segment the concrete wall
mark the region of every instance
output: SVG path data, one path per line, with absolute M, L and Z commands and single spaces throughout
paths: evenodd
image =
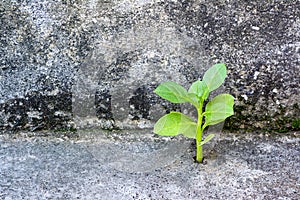
M 214 63 L 223 62 L 227 64 L 229 70 L 225 85 L 219 92 L 228 92 L 236 97 L 235 115 L 226 121 L 226 127 L 232 129 L 299 130 L 300 75 L 299 77 L 300 18 L 299 2 L 287 0 L 252 1 L 244 0 L 197 0 L 193 1 L 175 0 L 39 0 L 23 1 L 1 0 L 0 8 L 0 129 L 4 131 L 26 129 L 30 130 L 49 129 L 61 129 L 83 126 L 99 126 L 103 128 L 124 127 L 151 127 L 156 119 L 168 110 L 177 109 L 189 112 L 189 107 L 170 104 L 157 97 L 152 91 L 162 81 L 171 80 L 182 83 L 186 87 L 195 80 L 201 77 L 206 69 Z

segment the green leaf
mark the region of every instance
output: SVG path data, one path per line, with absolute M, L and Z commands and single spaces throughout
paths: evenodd
M 204 112 L 205 117 L 205 121 L 204 128 L 209 125 L 213 125 L 223 121 L 228 117 L 234 114 L 233 108 L 234 102 L 234 98 L 232 95 L 228 94 L 220 94 L 212 99 L 206 106 L 205 113 Z
M 210 92 L 216 89 L 221 86 L 224 81 L 226 77 L 227 70 L 226 69 L 226 65 L 224 64 L 217 64 L 215 65 L 214 65 L 206 71 L 203 77 L 203 80 L 206 84 Z
M 199 99 L 197 95 L 192 93 L 188 93 L 189 102 L 193 105 L 198 109 L 200 104 L 199 103 Z
M 210 134 L 202 141 L 201 141 L 199 145 L 201 146 L 210 141 L 215 135 L 216 134 Z
M 191 138 L 195 138 L 196 136 L 196 131 L 197 125 L 192 119 L 185 115 L 181 113 L 177 112 L 172 112 L 164 116 L 158 120 L 154 127 L 154 133 L 164 136 L 175 136 L 179 134 L 182 134 L 187 137 Z
M 188 93 L 196 94 L 198 97 L 202 97 L 204 100 L 208 98 L 209 94 L 209 91 L 207 86 L 205 82 L 203 81 L 198 80 L 194 82 L 191 86 L 188 91 Z
M 161 84 L 153 91 L 156 93 L 156 94 L 165 99 L 173 103 L 181 103 L 190 102 L 191 100 L 188 96 L 188 94 L 185 88 L 184 88 L 180 85 L 174 82 L 165 82 Z

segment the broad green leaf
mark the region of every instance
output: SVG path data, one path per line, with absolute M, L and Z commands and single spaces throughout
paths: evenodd
M 215 135 L 216 134 L 210 134 L 202 141 L 201 141 L 199 145 L 201 146 L 210 141 Z
M 191 86 L 188 91 L 188 93 L 196 94 L 198 97 L 202 97 L 204 100 L 208 98 L 209 94 L 209 91 L 207 86 L 205 82 L 203 81 L 198 80 L 194 82 Z
M 174 82 L 165 82 L 161 84 L 153 91 L 156 93 L 156 94 L 165 99 L 173 103 L 182 103 L 189 102 L 191 101 L 185 88 L 184 88 L 180 85 Z
M 203 77 L 203 80 L 206 84 L 210 92 L 216 89 L 221 86 L 224 81 L 226 77 L 227 70 L 226 69 L 226 65 L 224 64 L 217 64 L 215 65 L 214 65 L 206 71 Z
M 154 127 L 154 133 L 164 136 L 175 136 L 179 134 L 182 134 L 190 138 L 195 138 L 196 134 L 196 129 L 197 125 L 192 119 L 185 115 L 181 113 L 177 112 L 172 112 L 170 113 L 165 115 L 157 121 L 157 122 Z
M 234 102 L 234 98 L 232 95 L 228 94 L 220 94 L 212 99 L 206 106 L 204 116 L 205 114 L 205 123 L 203 127 L 205 127 L 209 125 L 213 125 L 223 121 L 228 117 L 234 114 L 233 107 Z

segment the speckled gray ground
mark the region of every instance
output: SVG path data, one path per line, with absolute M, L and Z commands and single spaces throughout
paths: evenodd
M 162 138 L 151 135 L 151 131 L 143 131 L 119 132 L 111 133 L 100 131 L 90 131 L 68 135 L 41 133 L 37 134 L 27 133 L 21 133 L 17 135 L 0 135 L 0 199 L 32 199 L 107 199 L 111 200 L 148 199 L 290 199 L 300 199 L 300 144 L 299 132 L 292 132 L 285 136 L 262 134 L 242 134 L 222 133 L 217 139 L 213 148 L 207 157 L 205 165 L 193 163 L 194 147 L 191 140 L 180 138 Z M 144 156 L 148 161 L 135 159 L 136 156 Z

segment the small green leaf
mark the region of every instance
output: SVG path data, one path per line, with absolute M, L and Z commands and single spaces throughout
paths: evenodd
M 210 134 L 202 141 L 201 141 L 199 145 L 201 146 L 210 141 L 215 135 L 216 134 Z
M 214 65 L 206 71 L 203 77 L 203 80 L 206 84 L 210 92 L 216 89 L 221 86 L 224 81 L 226 77 L 226 65 L 224 64 L 217 64 L 215 65 Z
M 197 125 L 192 119 L 185 115 L 181 113 L 177 112 L 172 112 L 164 116 L 158 120 L 154 127 L 154 133 L 164 136 L 175 136 L 179 134 L 182 134 L 187 137 L 191 138 L 195 138 Z
M 204 128 L 209 125 L 213 125 L 223 121 L 228 117 L 234 114 L 233 107 L 234 102 L 234 98 L 232 95 L 228 94 L 220 94 L 212 99 L 206 106 L 205 113 L 204 112 L 205 117 L 205 121 Z
M 156 94 L 165 99 L 173 103 L 181 103 L 190 102 L 190 100 L 188 96 L 188 94 L 185 88 L 184 88 L 180 85 L 174 82 L 165 82 L 161 84 L 153 91 L 156 93 Z
M 207 86 L 205 82 L 198 80 L 194 82 L 191 86 L 188 91 L 188 93 L 192 93 L 197 95 L 198 97 L 202 97 L 204 100 L 208 98 L 209 94 L 209 91 Z
M 189 101 L 192 105 L 193 105 L 198 109 L 200 104 L 199 103 L 199 99 L 197 95 L 192 93 L 188 93 Z

